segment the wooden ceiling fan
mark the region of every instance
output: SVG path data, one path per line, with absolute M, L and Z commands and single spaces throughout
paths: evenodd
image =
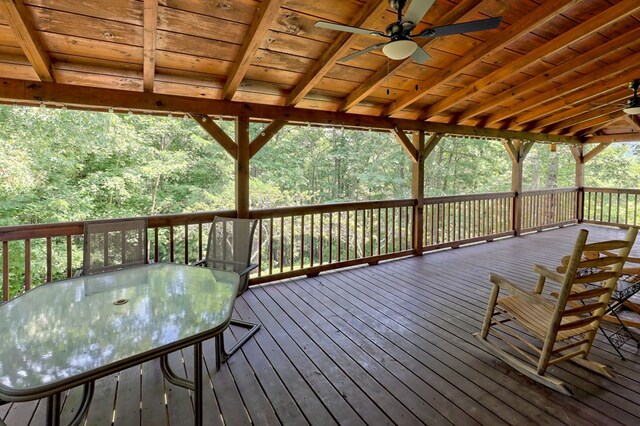
M 315 22 L 316 27 L 359 34 L 372 35 L 390 39 L 386 42 L 373 45 L 338 60 L 340 62 L 345 62 L 372 51 L 379 49 L 389 58 L 395 60 L 402 60 L 411 56 L 415 62 L 422 63 L 432 58 L 429 54 L 412 39 L 417 38 L 430 38 L 493 29 L 499 27 L 503 17 L 497 17 L 444 26 L 427 28 L 415 34 L 411 33 L 436 0 L 413 0 L 404 14 L 402 12 L 408 0 L 389 0 L 390 7 L 397 11 L 398 19 L 386 27 L 385 32 L 322 21 Z

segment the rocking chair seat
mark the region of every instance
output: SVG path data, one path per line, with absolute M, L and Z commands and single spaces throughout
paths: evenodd
M 497 304 L 498 309 L 503 308 L 501 313 L 505 314 L 520 324 L 543 341 L 548 331 L 554 313 L 555 305 L 550 302 L 543 296 L 533 293 L 530 294 L 540 299 L 540 304 L 533 304 L 515 295 L 498 299 Z M 556 342 L 563 341 L 574 337 L 597 329 L 590 325 L 583 326 L 562 331 L 562 327 L 582 320 L 588 317 L 574 316 L 567 316 L 562 318 L 561 325 L 556 337 Z M 598 320 L 597 316 L 593 318 L 592 322 Z

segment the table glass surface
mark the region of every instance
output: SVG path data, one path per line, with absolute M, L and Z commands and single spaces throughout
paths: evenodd
M 26 391 L 53 386 L 58 382 L 143 354 L 223 326 L 231 316 L 238 285 L 238 274 L 176 264 L 153 264 L 118 271 L 60 281 L 40 286 L 0 307 L 0 391 L 5 394 L 22 394 Z M 120 299 L 129 300 L 123 304 L 113 304 Z

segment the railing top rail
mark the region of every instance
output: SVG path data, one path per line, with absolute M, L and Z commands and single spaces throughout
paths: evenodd
M 612 188 L 602 188 L 590 187 L 587 187 L 583 188 L 585 192 L 594 192 L 605 193 L 626 194 L 640 194 L 640 189 L 634 189 Z
M 523 191 L 522 194 L 524 196 L 531 196 L 548 194 L 559 193 L 567 193 L 576 192 L 580 189 L 576 187 L 572 187 L 568 188 L 552 188 L 548 189 L 536 190 Z
M 278 208 L 253 210 L 249 214 L 250 218 L 259 219 L 297 215 L 310 214 L 330 213 L 334 212 L 396 207 L 413 206 L 417 204 L 415 199 L 402 199 L 398 200 L 388 200 L 374 201 L 352 202 L 328 204 Z
M 427 197 L 424 198 L 424 203 L 428 205 L 442 203 L 462 201 L 484 200 L 491 199 L 496 199 L 511 198 L 515 196 L 515 192 L 500 192 L 498 193 L 485 193 L 477 194 L 459 195 L 449 196 Z

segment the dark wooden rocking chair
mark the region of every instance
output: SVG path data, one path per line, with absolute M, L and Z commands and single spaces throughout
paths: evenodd
M 529 291 L 496 274 L 489 274 L 493 285 L 481 333 L 474 334 L 490 351 L 517 370 L 537 382 L 568 395 L 573 394 L 563 381 L 544 375 L 549 367 L 568 360 L 607 377 L 614 377 L 608 367 L 587 359 L 604 313 L 623 267 L 636 238 L 637 228 L 631 227 L 628 232 L 625 240 L 615 240 L 586 244 L 588 231 L 581 229 L 564 275 L 550 270 L 543 266 L 535 265 L 534 269 L 540 276 L 534 291 Z M 546 297 L 542 293 L 547 279 L 560 285 L 557 298 Z M 609 256 L 585 260 L 584 253 L 589 251 L 610 252 Z M 596 272 L 589 274 L 579 273 L 586 268 L 599 268 Z M 510 295 L 499 298 L 501 290 L 506 290 Z M 490 334 L 503 345 L 487 339 Z M 596 284 L 585 291 L 583 286 Z M 567 302 L 579 302 L 576 307 Z M 508 352 L 500 346 L 509 347 Z M 513 352 L 519 354 L 521 358 L 514 356 Z

